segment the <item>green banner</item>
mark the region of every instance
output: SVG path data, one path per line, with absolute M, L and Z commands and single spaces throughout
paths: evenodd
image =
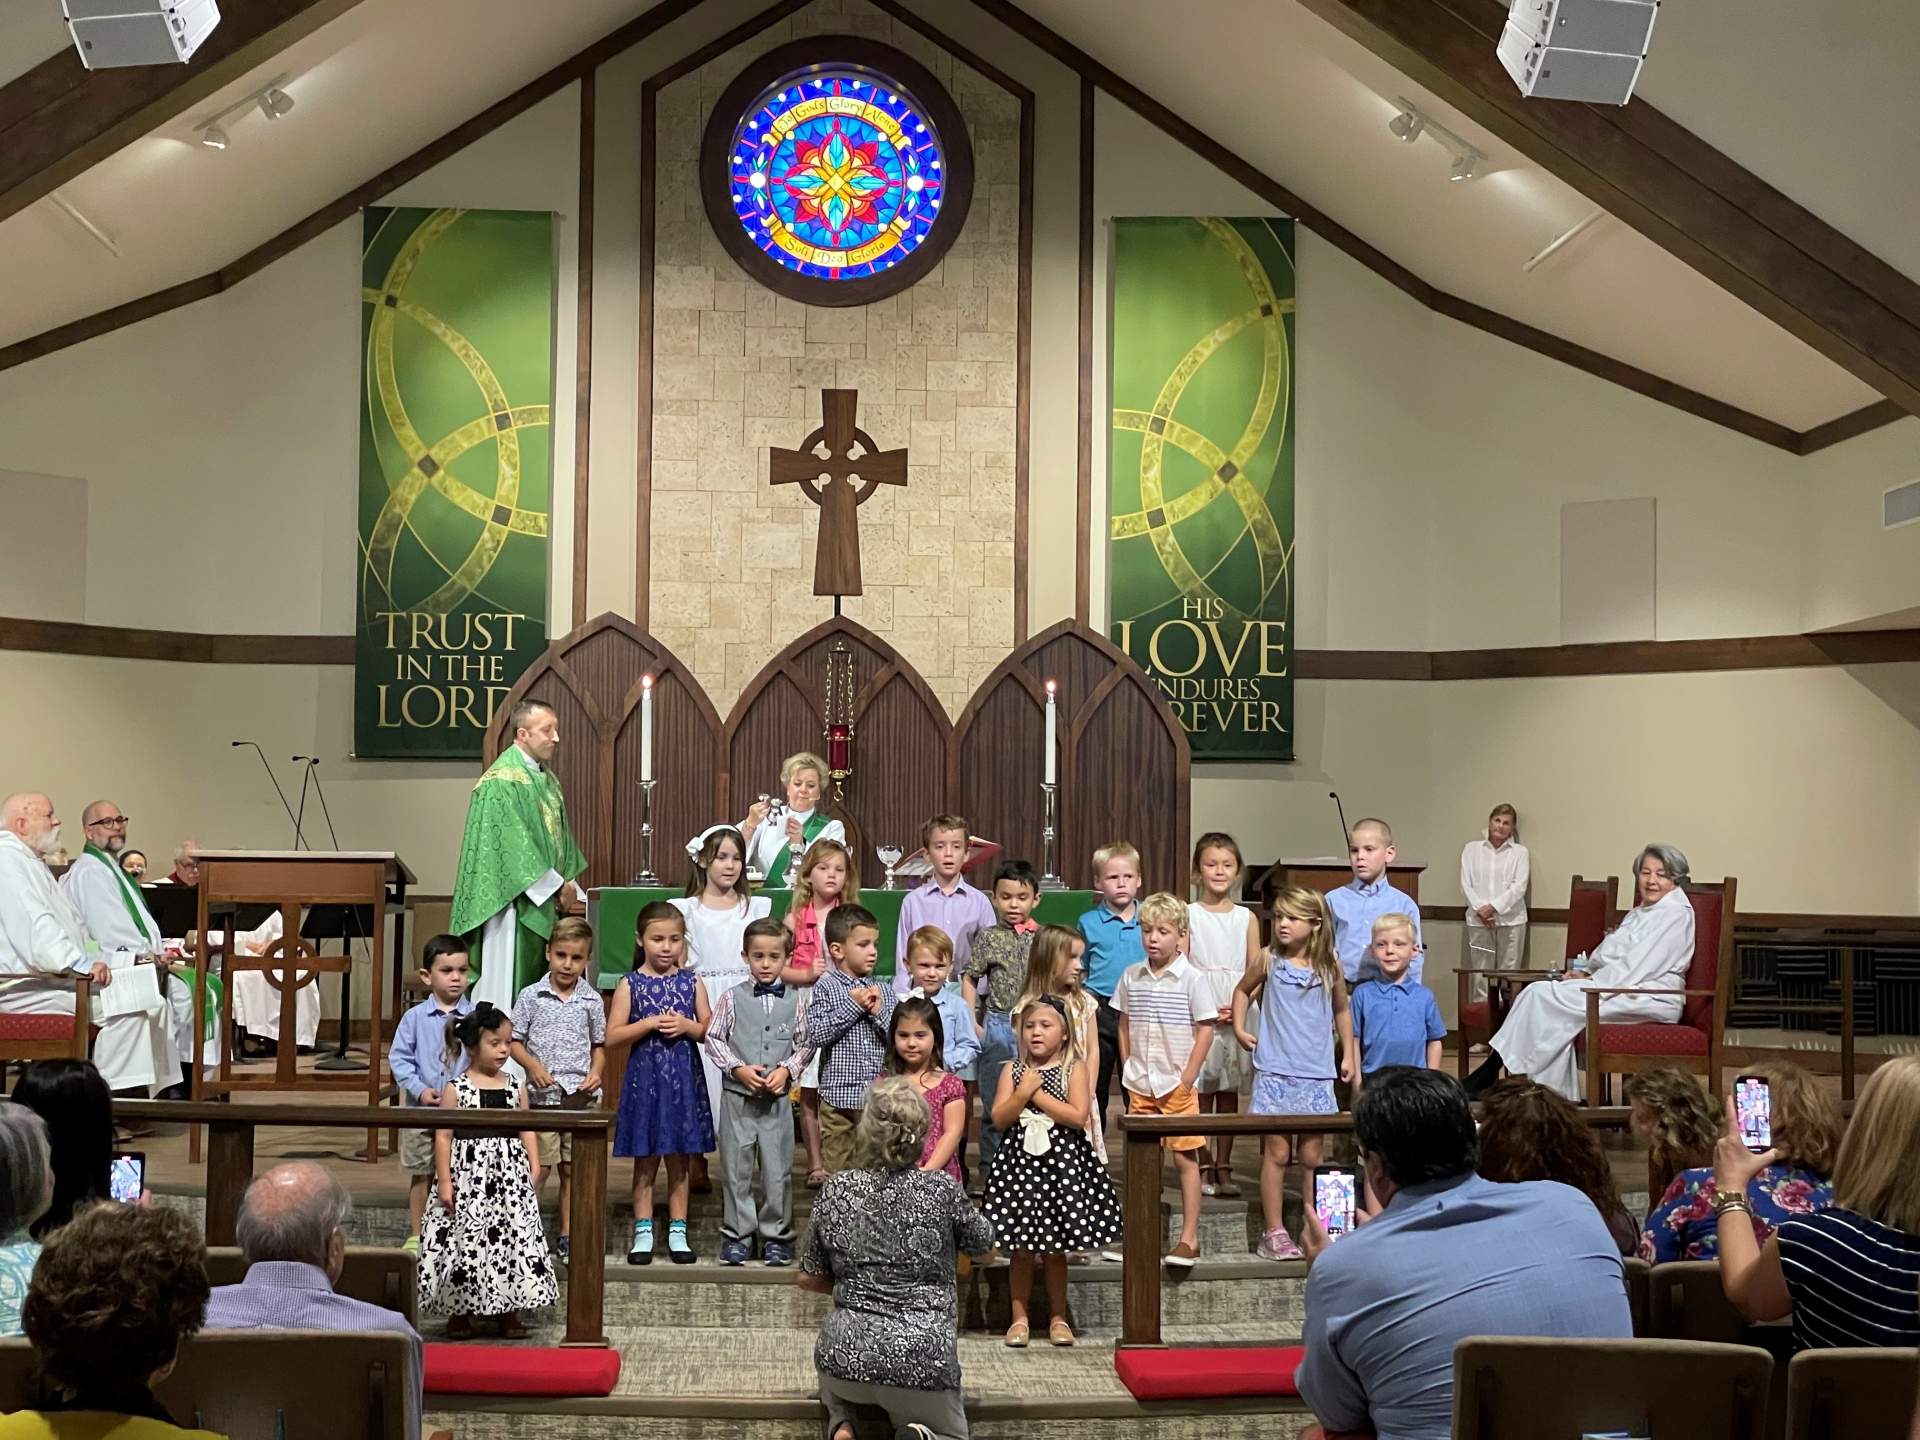
M 1188 733 L 1194 761 L 1273 761 L 1293 758 L 1292 635 L 1294 516 L 1293 362 L 1295 290 L 1292 220 L 1181 218 L 1121 218 L 1113 221 L 1108 589 L 1111 636 L 1165 692 Z
M 358 530 L 361 563 L 355 665 L 355 753 L 357 758 L 476 759 L 494 707 L 547 644 L 549 511 L 552 489 L 553 218 L 549 213 L 372 207 L 365 210 L 362 277 L 363 359 Z

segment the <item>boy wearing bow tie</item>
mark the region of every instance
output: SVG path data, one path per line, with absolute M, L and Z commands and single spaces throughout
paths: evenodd
M 763 1263 L 773 1267 L 791 1264 L 793 1241 L 791 1189 L 794 1137 L 788 1093 L 813 1054 L 805 1039 L 807 988 L 785 984 L 779 979 L 788 955 L 789 936 L 779 921 L 763 918 L 750 921 L 744 933 L 744 957 L 751 978 L 719 994 L 705 1039 L 708 1058 L 722 1074 L 721 1107 L 717 1120 L 723 1203 L 721 1262 L 732 1267 L 745 1264 L 758 1236 Z

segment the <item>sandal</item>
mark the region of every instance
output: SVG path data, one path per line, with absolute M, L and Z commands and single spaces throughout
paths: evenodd
M 1076 1336 L 1065 1318 L 1055 1318 L 1050 1324 L 1048 1334 L 1050 1344 L 1057 1347 L 1070 1347 L 1075 1344 Z
M 1231 1171 L 1225 1167 L 1219 1167 L 1216 1171 L 1216 1180 L 1214 1193 L 1221 1198 L 1242 1198 L 1243 1191 L 1232 1178 Z
M 1015 1321 L 1005 1333 L 1004 1342 L 1008 1348 L 1026 1348 L 1029 1343 L 1030 1328 L 1027 1321 Z
M 829 1172 L 821 1167 L 813 1167 L 807 1174 L 805 1183 L 807 1188 L 815 1190 L 820 1189 L 829 1177 Z
M 447 1338 L 452 1341 L 462 1341 L 471 1339 L 473 1334 L 472 1320 L 470 1316 L 458 1313 L 448 1320 L 446 1328 Z
M 516 1313 L 509 1313 L 500 1319 L 499 1333 L 503 1340 L 522 1340 L 527 1338 L 529 1332 L 526 1326 Z

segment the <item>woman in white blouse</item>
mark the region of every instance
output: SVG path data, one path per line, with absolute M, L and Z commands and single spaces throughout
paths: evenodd
M 1530 878 L 1530 858 L 1526 847 L 1516 839 L 1517 813 L 1512 805 L 1502 803 L 1491 811 L 1485 833 L 1465 846 L 1461 856 L 1461 888 L 1466 901 L 1463 968 L 1475 972 L 1521 969 L 1524 965 L 1528 918 L 1526 901 Z M 1477 976 L 1472 982 L 1471 1000 L 1485 999 L 1488 981 Z
M 1558 981 L 1529 984 L 1520 993 L 1491 1044 L 1494 1055 L 1468 1078 L 1468 1094 L 1475 1097 L 1497 1081 L 1503 1063 L 1510 1073 L 1524 1075 L 1576 1102 L 1582 1098 L 1575 1058 L 1575 1043 L 1586 1027 L 1586 990 L 1598 988 L 1639 987 L 1674 992 L 1660 995 L 1615 995 L 1602 998 L 1599 1013 L 1606 1022 L 1676 1023 L 1683 1009 L 1685 980 L 1694 954 L 1695 913 L 1684 889 L 1689 874 L 1686 856 L 1672 845 L 1650 844 L 1642 850 L 1634 865 L 1640 901 L 1589 955 L 1580 955 Z

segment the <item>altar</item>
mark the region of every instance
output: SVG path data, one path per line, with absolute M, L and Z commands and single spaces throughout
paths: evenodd
M 595 983 L 603 991 L 611 990 L 633 966 L 635 923 L 640 910 L 649 903 L 680 898 L 683 887 L 608 886 L 589 890 L 589 918 L 596 936 Z M 879 958 L 875 974 L 891 978 L 897 964 L 896 948 L 900 910 L 910 889 L 863 888 L 856 903 L 873 912 L 879 922 Z M 1040 923 L 1076 927 L 1079 917 L 1096 903 L 1095 892 L 1082 890 L 1043 892 L 1031 916 Z M 784 918 L 793 894 L 789 888 L 764 888 L 754 892 L 770 900 L 772 919 Z

